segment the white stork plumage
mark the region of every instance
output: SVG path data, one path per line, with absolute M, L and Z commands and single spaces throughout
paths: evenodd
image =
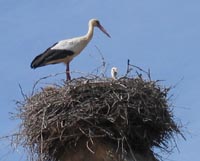
M 112 67 L 111 70 L 111 77 L 113 80 L 117 80 L 117 77 L 118 71 L 117 67 Z
M 91 19 L 89 22 L 89 28 L 87 34 L 83 36 L 70 39 L 62 40 L 56 43 L 47 49 L 42 53 L 34 58 L 34 59 L 31 64 L 31 68 L 35 68 L 45 66 L 50 64 L 65 63 L 66 65 L 66 74 L 67 80 L 71 80 L 69 63 L 70 63 L 73 58 L 79 54 L 85 48 L 92 38 L 93 37 L 94 27 L 98 27 L 103 33 L 105 33 L 109 38 L 110 36 L 97 19 Z

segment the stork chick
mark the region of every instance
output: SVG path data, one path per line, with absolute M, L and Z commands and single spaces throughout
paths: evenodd
M 117 80 L 118 69 L 116 67 L 112 67 L 111 70 L 111 76 L 113 80 Z
M 71 80 L 70 71 L 70 67 L 69 65 L 73 58 L 79 54 L 85 48 L 92 38 L 93 37 L 94 27 L 98 27 L 103 33 L 105 33 L 109 38 L 110 36 L 104 28 L 97 19 L 91 19 L 89 22 L 89 28 L 87 34 L 83 36 L 70 39 L 63 40 L 59 41 L 47 49 L 42 53 L 34 58 L 34 59 L 31 64 L 31 68 L 35 69 L 36 68 L 44 66 L 51 64 L 63 63 L 66 64 L 66 76 L 67 80 Z

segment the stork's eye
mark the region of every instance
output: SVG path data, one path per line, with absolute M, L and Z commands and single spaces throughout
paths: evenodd
M 97 20 L 96 19 L 96 24 L 99 25 L 100 25 L 100 22 Z

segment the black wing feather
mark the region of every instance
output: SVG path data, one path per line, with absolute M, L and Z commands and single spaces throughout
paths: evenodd
M 70 56 L 74 54 L 73 51 L 68 50 L 52 49 L 50 49 L 58 43 L 55 43 L 54 45 L 50 47 L 45 51 L 41 54 L 35 57 L 31 64 L 31 68 L 35 68 L 47 65 L 50 62 L 52 62 L 51 64 L 56 64 L 54 63 L 53 62 L 54 61 L 65 58 L 68 56 Z

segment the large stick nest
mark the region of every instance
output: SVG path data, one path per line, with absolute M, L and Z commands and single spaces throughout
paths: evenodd
M 115 144 L 117 148 L 128 153 L 132 150 L 141 152 L 157 147 L 168 148 L 169 141 L 176 133 L 180 133 L 179 128 L 173 120 L 172 112 L 169 106 L 168 97 L 169 88 L 161 87 L 156 81 L 146 80 L 140 77 L 136 78 L 129 78 L 125 77 L 114 81 L 110 79 L 91 79 L 83 78 L 75 79 L 61 86 L 55 86 L 47 87 L 38 92 L 30 97 L 26 97 L 24 101 L 20 103 L 18 116 L 21 120 L 20 137 L 20 143 L 31 151 L 36 160 L 53 160 L 57 161 L 68 149 L 75 148 L 77 141 L 84 137 L 90 140 L 97 138 L 101 138 L 106 141 L 109 141 Z

